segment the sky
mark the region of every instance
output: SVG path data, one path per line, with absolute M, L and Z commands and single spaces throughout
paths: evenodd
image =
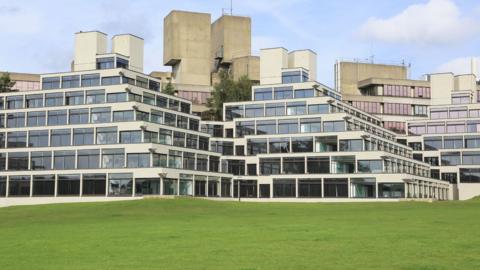
M 419 79 L 423 74 L 439 72 L 470 73 L 470 59 L 480 55 L 480 1 L 472 0 L 397 0 L 393 1 L 359 0 L 232 0 L 233 14 L 252 17 L 252 53 L 258 55 L 261 48 L 284 46 L 287 50 L 311 49 L 317 53 L 317 80 L 333 87 L 334 65 L 337 60 L 357 60 L 410 65 L 410 78 Z M 73 58 L 74 34 L 79 31 L 99 30 L 106 33 L 111 37 L 116 34 L 129 33 L 145 38 L 145 73 L 157 70 L 170 70 L 163 66 L 163 18 L 172 10 L 184 10 L 211 13 L 213 21 L 222 15 L 222 9 L 230 9 L 230 0 L 35 0 L 0 0 L 0 70 L 14 72 L 43 73 L 68 71 Z

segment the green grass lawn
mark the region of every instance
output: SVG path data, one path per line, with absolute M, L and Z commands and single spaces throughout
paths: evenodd
M 480 200 L 426 203 L 416 202 L 388 203 L 339 203 L 333 204 L 216 202 L 197 199 L 151 200 L 99 203 L 65 204 L 0 208 L 0 269 L 240 269 L 450 269 L 480 269 Z

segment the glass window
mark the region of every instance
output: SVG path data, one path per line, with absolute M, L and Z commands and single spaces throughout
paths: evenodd
M 55 89 L 59 89 L 60 87 L 60 77 L 46 77 L 42 78 L 42 89 L 44 90 Z
M 142 132 L 140 131 L 121 131 L 120 134 L 120 143 L 141 143 L 142 141 Z
M 307 157 L 307 173 L 313 174 L 330 173 L 330 164 L 329 157 Z
M 148 79 L 143 77 L 137 76 L 136 77 L 136 85 L 143 88 L 147 88 L 148 90 Z
M 88 109 L 73 109 L 69 110 L 69 124 L 84 124 L 88 123 L 89 117 L 89 113 Z
M 109 196 L 132 196 L 132 192 L 133 176 L 131 173 L 112 173 L 108 175 L 109 179 L 109 186 L 108 193 L 109 191 Z
M 191 130 L 198 131 L 199 129 L 199 120 L 195 119 L 189 118 L 189 129 Z
M 128 110 L 130 111 L 114 111 L 113 114 L 113 121 L 115 122 L 119 122 L 134 121 L 134 111 L 132 110 Z
M 313 137 L 293 137 L 292 140 L 292 152 L 313 152 Z
M 9 188 L 8 192 L 9 196 L 29 196 L 30 194 L 30 176 L 15 176 L 11 175 L 13 176 L 9 176 Z
M 113 103 L 126 102 L 127 100 L 127 94 L 123 92 L 119 93 L 111 93 L 107 94 L 107 102 L 109 103 Z
M 33 131 L 29 131 L 29 144 L 28 142 L 29 147 L 47 147 L 48 145 L 48 130 L 31 130 Z
M 172 131 L 170 130 L 164 129 L 160 129 L 159 136 L 159 143 L 161 144 L 172 145 Z
M 249 118 L 258 117 L 263 117 L 264 115 L 264 105 L 262 104 L 252 104 L 250 105 L 245 105 L 245 117 Z
M 468 148 L 480 148 L 480 136 L 465 136 L 465 147 Z
M 174 131 L 173 134 L 173 144 L 174 146 L 185 147 L 185 134 L 184 132 L 180 132 Z
M 169 154 L 168 167 L 173 168 L 182 168 L 182 153 L 181 151 L 169 150 Z
M 158 139 L 159 135 L 157 132 L 148 131 L 144 131 L 144 142 L 147 143 L 158 143 Z
M 64 98 L 63 97 L 63 93 L 47 93 L 45 96 L 45 105 L 46 107 L 63 106 L 63 102 Z
M 71 143 L 71 130 L 69 129 L 59 129 L 57 130 L 51 130 L 51 134 L 50 143 L 51 146 L 69 146 Z
M 157 91 L 157 92 L 160 91 L 160 83 L 156 81 L 150 79 L 149 82 L 149 87 L 148 87 L 150 90 Z
M 114 57 L 105 57 L 103 58 L 97 58 L 96 63 L 97 69 L 113 69 L 114 67 Z
M 101 78 L 102 84 L 103 86 L 110 85 L 116 85 L 120 84 L 120 77 L 118 76 L 114 76 L 110 77 L 103 77 Z
M 253 121 L 245 121 L 241 122 L 236 122 L 236 134 L 239 138 L 243 137 L 247 135 L 251 135 L 255 134 L 255 122 Z
M 284 71 L 286 72 L 282 72 L 282 84 L 294 83 L 298 83 L 302 82 L 302 80 L 301 71 Z
M 441 153 L 441 165 L 444 166 L 451 166 L 460 165 L 461 163 L 460 152 L 445 152 Z
M 480 132 L 480 121 L 476 120 L 470 121 L 471 120 L 467 121 L 467 132 L 472 133 Z
M 33 186 L 32 195 L 35 196 L 53 196 L 55 193 L 55 175 L 34 175 L 33 178 Z
M 167 108 L 168 104 L 168 98 L 161 96 L 157 95 L 156 98 L 156 106 L 163 108 Z
M 179 110 L 179 101 L 174 99 L 171 99 L 170 97 L 169 102 L 169 109 L 177 111 Z
M 46 112 L 44 111 L 40 111 L 36 112 L 28 112 L 27 115 L 27 126 L 31 127 L 34 126 L 44 126 L 46 122 Z
M 267 153 L 267 140 L 265 139 L 250 139 L 248 140 L 247 141 L 247 149 L 248 155 L 255 155 L 260 154 Z
M 305 98 L 314 97 L 314 89 L 297 89 L 299 90 L 295 90 L 295 98 Z
M 199 145 L 198 149 L 201 150 L 209 151 L 207 150 L 209 150 L 208 146 L 209 148 L 209 138 L 207 137 L 199 136 Z
M 7 105 L 7 109 L 19 109 L 23 108 L 23 96 L 19 95 L 20 96 L 8 96 L 6 97 Z
M 254 89 L 254 100 L 271 100 L 272 98 L 272 88 L 258 88 Z
M 286 174 L 304 174 L 305 172 L 305 158 L 303 157 L 293 157 L 289 158 L 283 158 L 283 173 Z
M 287 86 L 285 87 L 275 87 L 274 90 L 274 95 L 275 99 L 289 99 L 293 98 L 293 87 L 291 86 Z
M 106 185 L 106 174 L 83 174 L 82 195 L 105 195 Z
M 28 155 L 29 157 L 29 152 L 12 152 L 8 153 L 8 170 L 16 171 L 17 170 L 28 170 L 29 160 Z
M 6 153 L 0 153 L 0 171 L 5 171 L 6 169 L 6 163 L 7 159 L 6 157 Z M 2 180 L 2 179 L 0 175 L 0 180 Z
M 358 160 L 358 172 L 365 173 L 381 173 L 383 170 L 383 161 L 381 160 Z
M 290 152 L 290 139 L 288 138 L 270 138 L 269 143 L 269 149 L 270 153 L 286 153 Z
M 66 125 L 67 123 L 67 110 L 55 110 L 51 111 L 48 111 L 48 125 Z
M 312 105 L 308 105 L 308 113 L 311 114 L 327 114 L 330 112 L 329 109 L 329 105 L 327 104 L 314 104 Z
M 24 127 L 25 125 L 25 113 L 21 112 L 17 112 L 19 113 L 11 113 L 7 114 L 7 127 L 11 128 L 16 127 Z
M 19 132 L 8 132 L 7 135 L 7 148 L 22 148 L 27 146 L 27 133 L 26 131 L 23 131 Z
M 78 128 L 73 130 L 73 145 L 89 145 L 94 143 L 94 129 L 92 128 Z
M 180 110 L 181 112 L 188 113 L 189 115 L 190 111 L 190 104 L 184 102 L 180 102 Z
M 175 127 L 176 123 L 176 115 L 174 114 L 169 113 L 165 112 L 164 114 L 165 118 L 165 123 L 166 125 Z
M 345 131 L 345 122 L 343 121 L 327 121 L 323 122 L 323 131 L 326 132 L 336 132 Z
M 243 118 L 244 114 L 244 106 L 242 105 L 238 105 L 236 106 L 226 106 L 225 109 L 225 118 L 227 121 L 232 120 L 236 118 Z
M 38 152 L 31 152 L 31 164 L 30 166 L 31 170 L 50 170 L 52 166 L 52 152 L 50 151 L 40 151 Z
M 74 169 L 75 167 L 75 151 L 54 151 L 54 169 Z
M 480 168 L 460 168 L 460 182 L 463 183 L 480 183 Z
M 283 120 L 278 120 L 278 133 L 281 134 L 293 134 L 298 133 L 298 120 L 296 119 L 287 119 Z
M 276 121 L 274 120 L 271 120 L 267 121 L 257 121 L 257 126 L 256 124 L 257 131 L 256 135 L 271 134 L 276 134 Z
M 111 108 L 109 107 L 104 107 L 100 108 L 92 108 L 91 111 L 91 123 L 107 123 L 111 121 Z
M 80 169 L 90 169 L 99 168 L 100 154 L 100 150 L 96 149 L 91 149 L 87 150 L 78 150 L 77 164 L 77 168 Z
M 124 168 L 125 164 L 125 151 L 122 147 L 117 149 L 103 149 L 102 152 L 102 168 Z
M 463 137 L 461 136 L 448 136 L 444 137 L 444 148 L 447 149 L 459 149 L 463 148 Z
M 151 105 L 155 105 L 155 96 L 154 94 L 150 94 L 146 92 L 143 92 L 143 103 Z
M 264 116 L 281 116 L 285 115 L 285 103 L 270 103 L 265 105 L 266 115 Z
M 38 108 L 43 107 L 43 95 L 41 94 L 36 94 L 34 95 L 26 95 L 26 108 Z
M 463 165 L 480 165 L 480 152 L 478 151 L 466 151 L 468 152 L 463 152 Z
M 66 92 L 65 95 L 65 105 L 80 105 L 84 104 L 84 92 L 82 91 L 75 91 L 71 92 Z
M 86 92 L 86 104 L 101 104 L 105 103 L 105 90 L 91 90 Z
M 153 167 L 167 167 L 168 165 L 168 158 L 166 154 L 153 154 Z
M 98 129 L 97 127 L 96 140 L 96 144 L 116 144 L 118 140 L 117 139 L 117 127 L 99 127 Z
M 288 102 L 287 105 L 286 110 L 287 108 L 287 115 L 301 115 L 306 114 L 306 102 Z
M 129 61 L 125 59 L 118 57 L 116 57 L 116 67 L 119 68 L 123 68 L 128 69 L 129 63 Z
M 339 151 L 355 151 L 359 152 L 363 151 L 363 143 L 361 139 L 356 139 L 352 140 L 339 140 Z
M 424 150 L 435 150 L 442 149 L 442 137 L 424 137 Z
M 152 110 L 151 113 L 151 121 L 155 123 L 162 124 L 163 124 L 163 112 L 161 111 Z
M 281 163 L 281 159 L 279 158 L 260 158 L 260 173 L 261 175 L 265 175 L 280 174 Z
M 303 118 L 305 119 L 300 119 L 300 132 L 303 133 L 307 133 L 320 132 L 321 130 L 321 118 Z
M 177 118 L 177 127 L 185 129 L 189 128 L 188 127 L 188 117 L 178 115 Z
M 379 198 L 403 198 L 405 197 L 404 192 L 404 183 L 379 183 L 378 186 L 378 194 Z
M 275 198 L 282 197 L 296 197 L 296 188 L 295 179 L 282 179 L 280 180 L 273 180 L 273 197 L 277 197 Z
M 186 146 L 187 148 L 196 149 L 198 148 L 198 135 L 191 134 L 187 134 L 186 141 Z
M 76 88 L 80 86 L 80 76 L 78 75 L 72 75 L 70 76 L 62 76 L 62 88 Z
M 195 155 L 194 153 L 184 152 L 183 155 L 183 167 L 184 169 L 195 170 Z
M 131 153 L 127 154 L 127 167 L 130 168 L 143 168 L 150 167 L 150 154 L 148 153 Z
M 98 74 L 85 74 L 81 75 L 81 79 L 82 87 L 100 86 L 100 74 L 96 73 Z

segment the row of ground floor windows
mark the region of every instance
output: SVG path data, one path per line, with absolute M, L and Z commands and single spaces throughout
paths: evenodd
M 84 175 L 82 179 L 73 175 L 59 175 L 56 180 L 53 175 L 49 177 L 35 177 L 31 180 L 29 176 L 11 176 L 8 182 L 0 177 L 0 197 L 11 196 L 115 196 L 172 195 L 226 197 L 269 198 L 394 198 L 442 198 L 435 189 L 427 186 L 414 187 L 404 183 L 376 183 L 374 178 L 345 179 L 347 178 L 329 179 L 275 179 L 272 184 L 258 184 L 256 180 L 233 180 L 233 186 L 230 179 L 224 178 L 213 180 L 203 180 L 163 178 L 132 178 L 130 174 L 120 174 L 110 175 L 107 180 L 104 174 Z M 443 193 L 445 199 L 445 189 L 436 190 Z

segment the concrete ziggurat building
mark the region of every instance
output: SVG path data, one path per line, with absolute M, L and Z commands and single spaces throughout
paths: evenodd
M 398 141 L 413 148 L 413 159 L 424 162 L 431 166 L 430 173 L 432 178 L 448 181 L 451 185 L 451 199 L 467 199 L 480 195 L 480 154 L 479 150 L 480 146 L 480 94 L 476 74 L 476 62 L 472 59 L 471 74 L 455 75 L 451 73 L 427 74 L 424 80 L 412 80 L 407 78 L 408 71 L 405 65 L 389 65 L 354 62 L 340 62 L 336 64 L 336 88 L 342 90 L 344 100 L 354 106 L 379 117 L 382 121 L 384 127 L 397 133 Z
M 173 10 L 164 19 L 164 35 L 163 64 L 171 67 L 172 72 L 151 72 L 152 76 L 164 79 L 169 78 L 177 91 L 177 95 L 192 101 L 194 105 L 194 112 L 199 113 L 206 110 L 205 106 L 215 83 L 219 82 L 219 73 L 223 71 L 229 73 L 235 81 L 246 74 L 255 84 L 259 79 L 259 56 L 252 56 L 251 47 L 251 19 L 248 17 L 228 15 L 223 15 L 212 23 L 210 14 L 203 13 Z
M 219 122 L 203 121 L 192 113 L 192 102 L 177 96 L 169 96 L 159 92 L 164 82 L 143 73 L 143 40 L 133 35 L 117 35 L 112 38 L 112 51 L 107 52 L 107 34 L 95 31 L 76 33 L 73 71 L 41 75 L 41 89 L 32 91 L 0 93 L 0 197 L 73 196 L 79 197 L 96 196 L 107 197 L 157 195 L 173 195 L 280 200 L 329 201 L 401 200 L 406 199 L 464 199 L 477 194 L 478 181 L 475 150 L 480 139 L 475 135 L 479 108 L 471 102 L 478 99 L 476 80 L 472 75 L 433 74 L 425 81 L 407 80 L 401 66 L 399 75 L 388 74 L 381 78 L 364 75 L 350 81 L 350 90 L 344 80 L 340 92 L 316 81 L 316 54 L 310 50 L 287 51 L 283 48 L 263 49 L 260 54 L 259 85 L 252 87 L 252 101 L 224 103 L 224 120 Z M 437 100 L 442 102 L 453 101 L 452 105 L 433 104 Z M 404 125 L 385 125 L 387 121 L 404 123 Z M 396 105 L 405 102 L 411 107 Z M 449 131 L 459 132 L 454 137 Z

